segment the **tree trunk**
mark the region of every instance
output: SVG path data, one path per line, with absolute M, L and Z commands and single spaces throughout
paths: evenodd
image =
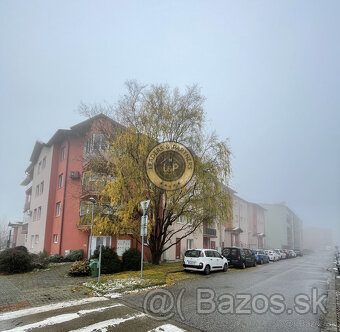
M 162 253 L 161 251 L 153 251 L 151 252 L 152 256 L 152 264 L 157 265 L 161 264 L 160 263 L 160 261 Z

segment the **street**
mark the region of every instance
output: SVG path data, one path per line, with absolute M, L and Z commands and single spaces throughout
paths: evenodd
M 134 305 L 144 306 L 148 311 L 151 303 L 154 307 L 154 312 L 158 312 L 167 317 L 204 331 L 309 331 L 319 331 L 320 319 L 322 315 L 322 305 L 318 301 L 326 292 L 330 274 L 327 269 L 331 266 L 332 256 L 330 252 L 320 252 L 314 255 L 310 255 L 268 264 L 244 270 L 230 268 L 227 273 L 216 272 L 198 279 L 186 281 L 168 289 L 172 296 L 172 300 L 175 304 L 170 312 L 162 307 L 162 293 L 154 291 L 155 301 L 150 301 L 145 294 L 128 296 L 124 299 Z M 251 310 L 250 305 L 253 298 L 269 298 L 273 295 L 283 296 L 285 306 L 283 312 L 275 314 L 268 310 L 264 313 L 258 313 L 264 300 L 257 300 L 256 307 Z M 241 297 L 249 301 L 242 309 L 240 305 L 235 305 L 233 314 L 226 312 L 226 308 L 218 305 L 232 296 L 237 300 Z M 297 295 L 306 303 L 302 306 L 294 307 L 294 299 Z M 308 313 L 296 313 L 300 309 L 308 309 Z M 213 291 L 215 295 L 214 300 L 210 299 Z M 312 305 L 310 309 L 306 307 L 309 302 Z M 314 311 L 311 299 L 314 303 Z M 179 306 L 176 302 L 180 302 Z
M 231 268 L 226 273 L 216 272 L 206 276 L 199 274 L 196 279 L 187 279 L 172 287 L 155 289 L 148 292 L 111 299 L 104 297 L 94 297 L 77 299 L 28 308 L 0 314 L 0 331 L 7 331 L 118 331 L 170 331 L 174 332 L 189 331 L 280 331 L 319 331 L 324 298 L 331 273 L 327 270 L 332 266 L 332 256 L 330 252 L 320 252 L 315 254 L 263 265 L 242 270 Z

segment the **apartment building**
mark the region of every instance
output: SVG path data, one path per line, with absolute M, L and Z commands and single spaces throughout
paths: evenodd
M 265 234 L 264 213 L 264 209 L 257 204 L 249 202 L 236 195 L 236 191 L 232 193 L 233 205 L 233 219 L 232 221 L 225 230 L 226 242 L 225 240 L 226 246 L 232 246 L 250 248 L 265 248 Z
M 25 244 L 30 252 L 38 253 L 44 250 L 49 254 L 57 254 L 66 255 L 69 251 L 82 248 L 87 256 L 91 247 L 91 254 L 101 244 L 116 248 L 119 256 L 126 250 L 131 247 L 140 248 L 140 244 L 128 235 L 116 237 L 105 234 L 94 234 L 89 244 L 89 216 L 93 207 L 88 198 L 98 196 L 98 183 L 104 184 L 111 179 L 106 175 L 87 173 L 85 167 L 86 156 L 97 151 L 105 151 L 108 147 L 105 136 L 102 132 L 103 126 L 121 126 L 102 114 L 80 123 L 68 129 L 58 130 L 47 143 L 36 141 L 30 159 L 30 163 L 26 171 L 26 177 L 22 184 L 26 189 L 26 197 L 24 206 Z M 266 215 L 267 206 L 249 202 L 237 195 L 235 191 L 228 188 L 233 204 L 233 211 L 231 220 L 217 220 L 210 224 L 204 224 L 193 233 L 179 241 L 184 233 L 181 228 L 189 222 L 181 218 L 172 226 L 177 236 L 170 241 L 173 246 L 163 254 L 163 259 L 168 260 L 182 259 L 186 250 L 193 248 L 208 248 L 220 250 L 226 246 L 237 246 L 250 248 L 285 247 L 295 244 L 295 249 L 302 241 L 302 223 L 294 214 L 290 214 L 291 221 L 286 221 L 287 242 L 274 245 L 275 241 L 268 241 L 271 236 L 276 237 L 272 228 L 273 222 L 269 222 L 270 212 Z M 145 258 L 150 259 L 150 252 L 145 249 Z M 267 228 L 272 231 L 269 236 Z
M 91 191 L 88 186 L 84 186 L 84 180 L 87 176 L 84 168 L 86 155 L 97 150 L 103 150 L 107 147 L 104 135 L 100 132 L 104 125 L 118 125 L 104 115 L 99 115 L 80 123 L 66 130 L 58 130 L 47 143 L 36 142 L 30 158 L 30 164 L 26 170 L 26 177 L 22 184 L 26 189 L 26 197 L 24 207 L 24 220 L 27 224 L 27 235 L 26 246 L 30 252 L 37 253 L 44 250 L 48 253 L 66 255 L 69 251 L 82 248 L 87 256 L 89 245 L 89 226 L 81 224 L 81 215 L 88 213 L 88 198 L 99 193 Z M 117 239 L 104 235 L 96 236 L 92 238 L 92 253 L 100 243 L 118 248 L 126 247 L 133 244 L 128 236 Z
M 268 248 L 293 249 L 303 249 L 303 224 L 301 219 L 288 207 L 283 202 L 278 204 L 258 204 L 265 209 L 265 222 L 266 236 L 267 242 L 266 244 Z

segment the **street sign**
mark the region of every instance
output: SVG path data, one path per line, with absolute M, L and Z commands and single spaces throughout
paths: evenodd
M 140 203 L 143 210 L 143 214 L 145 215 L 149 205 L 150 201 L 151 200 L 147 200 L 145 201 L 141 201 Z
M 143 236 L 147 236 L 147 228 L 148 220 L 148 216 L 142 216 L 141 221 L 141 231 L 140 235 Z
M 141 227 L 140 234 L 142 238 L 141 258 L 141 280 L 143 277 L 143 261 L 144 253 L 143 255 L 144 243 L 144 237 L 147 236 L 147 227 L 148 217 L 146 214 L 150 201 L 151 200 L 147 200 L 145 201 L 141 201 L 140 203 L 143 210 L 143 215 L 141 219 Z

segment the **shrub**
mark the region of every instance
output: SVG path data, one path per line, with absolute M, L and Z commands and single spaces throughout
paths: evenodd
M 80 250 L 75 250 L 70 252 L 69 254 L 65 256 L 64 261 L 71 262 L 79 261 L 83 259 L 84 255 L 84 250 L 82 249 L 78 249 Z
M 64 261 L 64 260 L 63 256 L 62 256 L 58 254 L 54 254 L 48 257 L 48 261 L 51 263 L 59 263 Z
M 49 262 L 48 257 L 48 255 L 46 251 L 42 252 L 38 253 L 40 254 L 30 254 L 32 267 L 34 268 L 41 269 L 47 268 Z
M 123 270 L 131 270 L 135 271 L 140 269 L 141 267 L 141 255 L 140 251 L 134 248 L 131 248 L 129 249 L 123 253 L 122 260 L 122 266 Z
M 102 247 L 101 266 L 101 273 L 103 274 L 107 274 L 116 273 L 121 271 L 121 262 L 113 248 L 107 247 Z M 92 258 L 100 259 L 99 258 L 99 250 L 95 250 L 93 255 Z
M 28 249 L 24 246 L 18 246 L 14 247 L 15 250 L 19 250 L 24 252 L 27 253 L 28 253 Z
M 13 248 L 12 249 L 8 249 L 1 252 L 0 255 L 0 272 L 11 273 L 19 273 L 26 272 L 32 270 L 31 259 L 28 253 L 24 252 L 24 250 L 17 250 Z
M 88 276 L 90 273 L 89 260 L 85 259 L 86 260 L 79 261 L 75 261 L 72 265 L 69 271 L 69 275 L 74 276 Z

